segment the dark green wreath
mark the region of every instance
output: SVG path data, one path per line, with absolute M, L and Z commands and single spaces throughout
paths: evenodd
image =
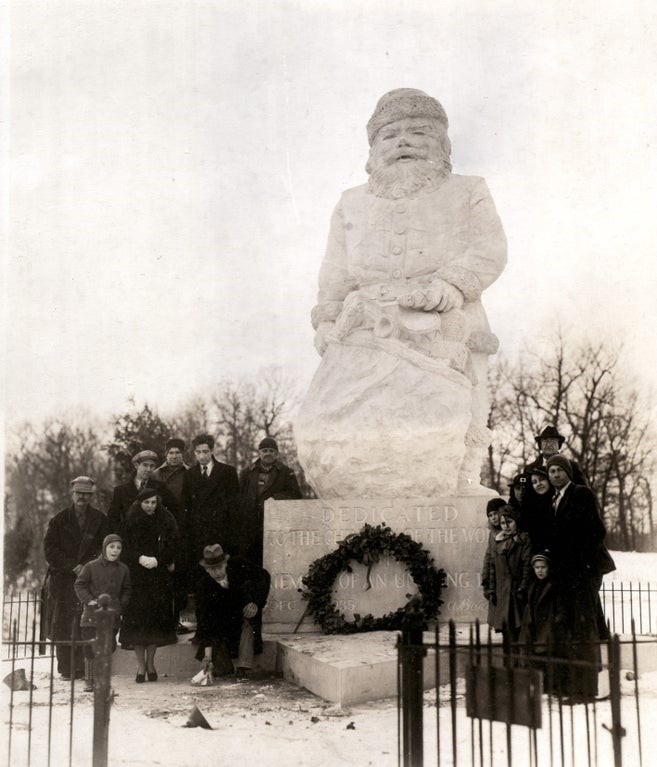
M 400 630 L 411 605 L 417 610 L 425 628 L 430 620 L 436 617 L 443 602 L 440 597 L 446 582 L 445 570 L 435 568 L 431 554 L 409 536 L 403 533 L 396 534 L 387 526 L 365 524 L 359 533 L 351 535 L 339 542 L 336 550 L 316 560 L 310 565 L 307 575 L 302 578 L 305 589 L 298 589 L 308 604 L 304 615 L 309 612 L 325 634 L 347 634 L 359 632 L 386 630 Z M 361 616 L 355 613 L 353 621 L 348 621 L 334 605 L 332 590 L 336 579 L 342 571 L 352 572 L 351 560 L 368 566 L 368 579 L 373 564 L 377 563 L 382 555 L 387 555 L 404 564 L 418 587 L 420 600 L 416 596 L 399 609 L 375 619 L 372 614 Z

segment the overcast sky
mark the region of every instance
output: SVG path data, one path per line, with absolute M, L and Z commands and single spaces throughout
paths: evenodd
M 509 239 L 509 267 L 484 297 L 491 324 L 507 354 L 557 327 L 586 329 L 627 346 L 627 368 L 651 385 L 657 369 L 655 292 L 657 287 L 657 12 L 653 0 L 524 2 L 333 0 L 329 2 L 54 1 L 12 2 L 10 108 L 9 255 L 6 265 L 6 405 L 9 422 L 82 406 L 103 415 L 124 408 L 129 397 L 167 409 L 224 376 L 252 375 L 262 366 L 281 365 L 306 385 L 317 365 L 309 317 L 332 210 L 344 189 L 364 182 L 368 146 L 364 127 L 380 95 L 394 87 L 418 87 L 439 99 L 449 115 L 454 172 L 486 177 Z

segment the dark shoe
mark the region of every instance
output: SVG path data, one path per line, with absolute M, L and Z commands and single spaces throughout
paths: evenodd
M 243 667 L 236 667 L 234 674 L 237 680 L 248 680 L 248 669 Z
M 61 673 L 60 678 L 64 681 L 70 681 L 71 679 L 71 678 L 70 674 Z
M 147 672 L 147 678 L 149 682 L 156 682 L 158 679 L 158 675 L 156 671 L 152 671 L 154 672 Z
M 145 682 L 145 674 L 141 673 L 137 673 L 135 678 L 135 682 L 140 684 Z

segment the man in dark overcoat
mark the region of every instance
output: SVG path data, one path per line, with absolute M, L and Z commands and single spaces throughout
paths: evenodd
M 175 517 L 176 500 L 163 482 L 154 479 L 152 475 L 156 468 L 158 461 L 158 454 L 151 450 L 142 450 L 135 454 L 131 460 L 135 469 L 135 477 L 115 487 L 113 493 L 108 512 L 108 517 L 112 532 L 122 535 L 126 516 L 141 490 L 151 488 L 156 489 L 161 498 L 163 504 Z
M 178 620 L 177 633 L 183 633 L 188 630 L 179 621 L 180 612 L 187 606 L 187 586 L 189 578 L 188 574 L 189 566 L 185 543 L 187 536 L 186 531 L 187 523 L 183 497 L 184 476 L 189 467 L 184 461 L 185 441 L 179 438 L 170 438 L 165 445 L 165 461 L 152 474 L 153 479 L 163 483 L 175 501 L 175 505 L 168 508 L 176 520 L 181 542 L 177 553 L 175 570 L 173 574 L 174 600 L 174 607 Z M 163 501 L 164 506 L 168 505 Z
M 540 468 L 547 471 L 547 461 L 551 456 L 559 454 L 562 447 L 565 441 L 565 437 L 561 435 L 556 427 L 552 426 L 547 426 L 539 434 L 535 436 L 535 441 L 539 449 L 539 454 L 535 460 L 526 465 L 523 473 L 527 476 L 530 476 L 532 468 Z M 588 482 L 577 462 L 572 459 L 569 459 L 572 469 L 573 480 L 576 485 L 582 485 L 589 486 Z
M 253 667 L 253 656 L 262 651 L 262 642 L 259 632 L 262 610 L 266 603 L 270 585 L 270 574 L 260 567 L 243 559 L 227 555 L 219 543 L 204 547 L 203 558 L 199 561 L 203 574 L 198 583 L 196 606 L 198 648 L 195 657 L 202 662 L 205 669 L 210 669 L 210 663 L 216 676 L 231 670 L 230 659 L 238 677 L 246 675 L 246 671 Z
M 258 459 L 243 471 L 240 477 L 240 496 L 239 517 L 236 524 L 239 555 L 251 562 L 262 565 L 263 559 L 264 507 L 266 499 L 285 500 L 301 499 L 302 495 L 294 472 L 280 460 L 277 442 L 272 437 L 265 437 L 258 445 Z
M 571 659 L 582 663 L 569 669 L 568 691 L 575 701 L 594 699 L 597 692 L 597 664 L 599 660 L 600 620 L 601 606 L 598 592 L 601 579 L 600 564 L 606 531 L 598 509 L 595 497 L 588 487 L 575 484 L 571 463 L 566 457 L 558 454 L 550 457 L 547 462 L 549 480 L 555 489 L 552 505 L 553 517 L 548 544 L 554 568 L 554 576 L 563 610 Z
M 74 587 L 75 581 L 85 563 L 100 555 L 103 540 L 111 531 L 107 517 L 97 509 L 91 506 L 90 502 L 95 489 L 95 481 L 88 477 L 80 476 L 71 482 L 71 506 L 55 515 L 50 521 L 44 539 L 44 551 L 48 566 L 45 616 L 47 624 L 47 637 L 57 642 L 71 641 L 74 622 L 81 612 Z M 56 644 L 57 669 L 64 679 L 70 679 L 73 674 L 81 679 L 84 675 L 84 661 L 82 648 L 73 651 L 73 667 L 71 663 L 71 646 Z
M 231 554 L 234 550 L 234 537 L 231 525 L 235 517 L 238 502 L 239 488 L 237 473 L 234 467 L 219 461 L 213 456 L 214 438 L 206 433 L 195 436 L 192 442 L 197 463 L 185 473 L 183 484 L 183 500 L 187 517 L 187 536 L 188 560 L 193 571 L 190 575 L 190 586 L 194 591 L 195 582 L 203 572 L 193 563 L 198 563 L 203 554 L 204 547 L 220 540 Z

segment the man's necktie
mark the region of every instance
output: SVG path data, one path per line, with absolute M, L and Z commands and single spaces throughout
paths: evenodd
M 207 470 L 207 466 L 204 465 L 202 468 L 202 477 L 203 479 L 207 479 L 208 475 Z

